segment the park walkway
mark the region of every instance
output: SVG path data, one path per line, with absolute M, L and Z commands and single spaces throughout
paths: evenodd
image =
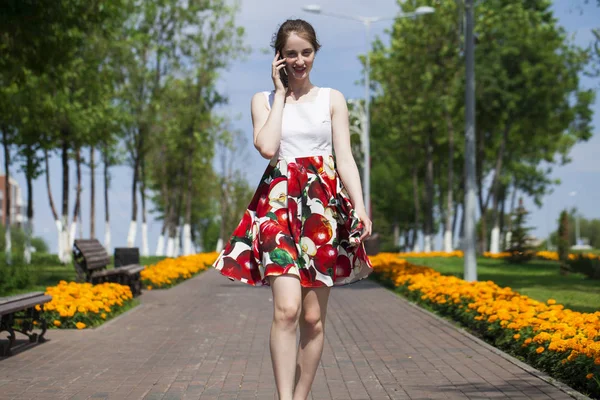
M 217 271 L 211 269 L 171 289 L 145 292 L 141 297 L 142 305 L 94 330 L 51 330 L 47 334 L 49 341 L 0 360 L 0 399 L 256 399 L 276 399 L 269 349 L 269 334 L 272 315 L 271 289 L 267 287 L 252 287 L 223 278 Z M 498 354 L 488 346 L 413 305 L 371 281 L 365 280 L 352 285 L 333 289 L 329 301 L 324 352 L 311 393 L 313 399 L 571 399 L 570 395 L 537 376 L 535 372 Z

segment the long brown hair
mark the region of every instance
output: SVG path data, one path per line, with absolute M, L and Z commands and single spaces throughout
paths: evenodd
M 289 19 L 281 24 L 276 34 L 273 35 L 271 46 L 277 51 L 281 52 L 289 36 L 294 33 L 311 43 L 316 53 L 320 48 L 321 46 L 317 39 L 315 31 L 312 25 L 306 21 L 301 19 Z

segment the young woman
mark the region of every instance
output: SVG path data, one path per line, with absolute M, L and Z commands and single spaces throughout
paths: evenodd
M 359 173 L 351 151 L 348 112 L 345 98 L 339 91 L 313 85 L 310 75 L 319 46 L 313 27 L 306 20 L 286 20 L 280 27 L 274 39 L 275 56 L 270 71 L 275 90 L 254 94 L 251 104 L 255 148 L 270 162 L 263 175 L 256 192 L 241 221 L 213 266 L 231 280 L 238 280 L 251 285 L 268 285 L 272 288 L 274 313 L 270 336 L 270 348 L 277 390 L 281 400 L 305 400 L 309 393 L 323 349 L 326 311 L 330 288 L 356 282 L 365 278 L 372 272 L 372 266 L 364 250 L 363 240 L 372 234 L 372 225 L 364 206 Z M 299 325 L 300 331 L 300 345 L 296 353 L 296 332 Z

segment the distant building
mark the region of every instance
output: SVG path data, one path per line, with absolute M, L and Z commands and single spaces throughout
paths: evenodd
M 23 212 L 23 204 L 21 190 L 16 180 L 9 178 L 10 202 L 10 223 L 14 226 L 21 227 L 25 219 Z M 0 201 L 1 221 L 3 225 L 6 225 L 6 201 L 7 197 L 6 182 L 5 176 L 1 175 L 0 178 Z

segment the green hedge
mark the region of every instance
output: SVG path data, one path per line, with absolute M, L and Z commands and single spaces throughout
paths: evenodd
M 584 274 L 591 279 L 600 280 L 600 258 L 591 258 L 581 255 L 576 255 L 574 259 L 568 261 L 568 264 L 571 270 L 571 271 Z

